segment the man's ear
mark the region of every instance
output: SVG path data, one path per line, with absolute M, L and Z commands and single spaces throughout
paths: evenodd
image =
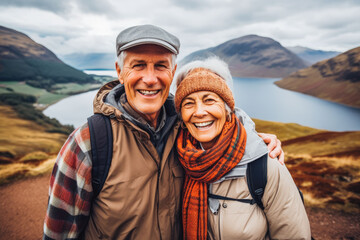
M 177 64 L 176 64 L 172 71 L 173 76 L 174 78 L 175 74 L 177 68 Z
M 122 80 L 120 73 L 121 75 L 121 70 L 119 66 L 117 60 L 115 63 L 116 71 L 118 76 L 118 80 L 119 80 L 122 85 L 123 83 L 123 78 Z

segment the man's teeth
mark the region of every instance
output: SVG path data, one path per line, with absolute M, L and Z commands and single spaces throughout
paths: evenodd
M 139 90 L 140 93 L 144 95 L 152 95 L 158 93 L 159 90 L 147 91 L 149 90 Z
M 204 127 L 208 126 L 214 122 L 212 121 L 207 121 L 209 122 L 195 123 L 193 124 L 197 127 Z

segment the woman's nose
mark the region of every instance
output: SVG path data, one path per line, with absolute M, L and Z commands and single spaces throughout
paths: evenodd
M 194 111 L 194 116 L 201 117 L 206 115 L 207 113 L 205 109 L 205 106 L 204 105 L 200 103 L 201 104 L 196 104 L 195 113 Z

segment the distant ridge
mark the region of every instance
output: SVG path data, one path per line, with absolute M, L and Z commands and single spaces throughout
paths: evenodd
M 316 50 L 305 47 L 300 46 L 296 46 L 294 47 L 286 47 L 286 48 L 294 53 L 305 61 L 309 63 L 309 64 L 313 64 L 323 60 L 331 58 L 336 56 L 342 52 L 332 51 L 330 51 Z
M 116 57 L 115 53 L 74 53 L 70 54 L 61 56 L 60 57 L 63 61 L 78 69 L 83 69 L 81 70 L 88 69 L 86 70 L 93 69 L 100 69 L 115 70 L 115 65 Z
M 331 101 L 336 102 L 350 106 L 360 108 L 360 47 L 357 47 L 328 60 L 324 60 L 317 63 L 308 68 L 300 70 L 291 74 L 280 81 L 275 82 L 278 86 L 287 89 L 307 94 Z
M 93 80 L 93 78 L 86 74 L 62 62 L 55 54 L 45 47 L 37 43 L 26 35 L 15 30 L 0 26 L 0 81 L 9 81 L 38 80 L 38 81 L 49 80 L 55 83 L 68 82 L 88 82 Z
M 284 77 L 293 72 L 308 66 L 305 62 L 293 53 L 284 47 L 278 42 L 270 38 L 253 35 L 248 35 L 242 37 L 230 40 L 214 47 L 194 52 L 187 56 L 179 63 L 179 67 L 193 60 L 202 59 L 207 57 L 216 55 L 228 63 L 231 72 L 234 77 Z

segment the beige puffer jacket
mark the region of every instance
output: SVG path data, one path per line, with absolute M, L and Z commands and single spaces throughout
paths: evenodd
M 309 221 L 304 206 L 297 188 L 286 166 L 280 164 L 276 159 L 272 159 L 268 157 L 268 174 L 267 183 L 262 201 L 265 207 L 264 211 L 256 205 L 229 200 L 219 200 L 219 204 L 216 211 L 208 210 L 208 234 L 210 239 L 219 240 L 224 239 L 228 240 L 235 239 L 311 239 L 311 234 Z M 212 193 L 218 195 L 239 199 L 252 199 L 246 181 L 246 177 L 239 177 L 231 179 L 225 180 L 221 182 L 212 184 Z

